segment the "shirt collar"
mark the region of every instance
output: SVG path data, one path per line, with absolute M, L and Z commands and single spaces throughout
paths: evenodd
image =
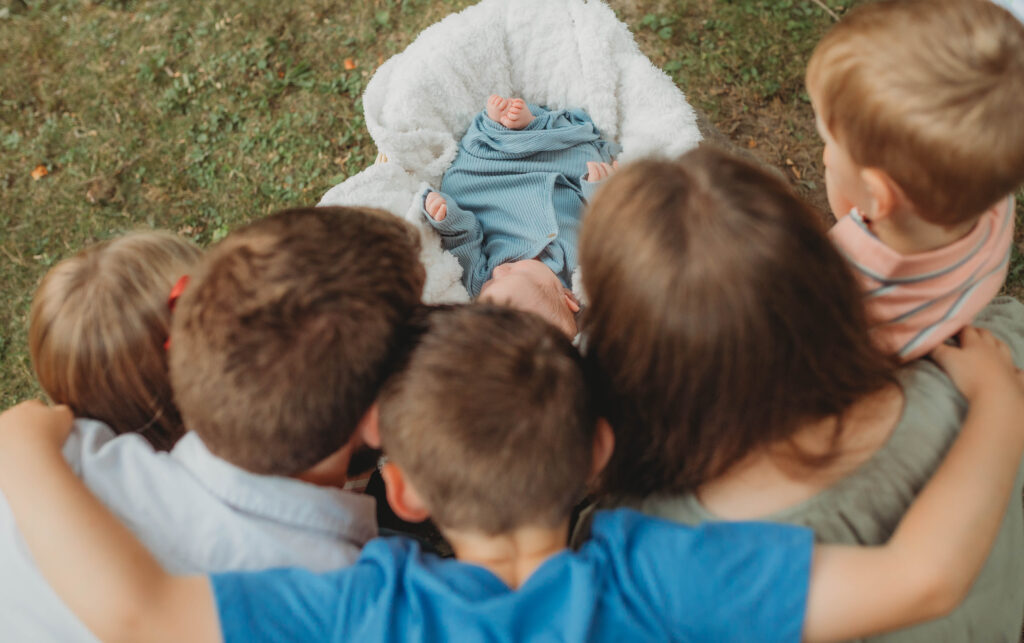
M 829 232 L 829 236 L 851 264 L 860 272 L 880 282 L 912 280 L 917 281 L 949 272 L 953 268 L 970 267 L 971 262 L 977 263 L 991 257 L 997 249 L 1008 248 L 1011 241 L 1014 206 L 1014 198 L 1008 197 L 982 215 L 978 222 L 966 236 L 944 247 L 916 254 L 904 255 L 884 244 L 870 229 L 860 213 L 855 209 L 838 221 Z
M 315 485 L 288 477 L 254 474 L 238 467 L 212 454 L 196 433 L 190 431 L 178 441 L 171 454 L 209 493 L 236 510 L 300 529 L 324 532 L 361 546 L 377 535 L 376 502 L 372 496 Z

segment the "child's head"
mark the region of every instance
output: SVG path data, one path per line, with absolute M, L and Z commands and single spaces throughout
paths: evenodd
M 52 268 L 43 279 L 33 298 L 29 326 L 29 349 L 39 384 L 54 402 L 69 405 L 77 415 L 101 420 L 118 433 L 139 432 L 158 448 L 169 448 L 182 433 L 182 424 L 172 396 L 164 347 L 171 319 L 167 300 L 176 281 L 195 267 L 201 252 L 187 241 L 167 232 L 148 231 L 131 233 L 115 239 L 96 243 Z
M 604 480 L 607 491 L 640 495 L 690 490 L 719 474 L 751 451 L 789 437 L 801 422 L 841 413 L 860 397 L 889 383 L 893 364 L 872 345 L 858 283 L 825 234 L 818 216 L 795 196 L 782 181 L 762 169 L 717 150 L 701 148 L 675 161 L 643 161 L 627 166 L 611 177 L 591 204 L 581 235 L 580 256 L 588 302 L 581 324 L 588 368 L 595 378 L 601 413 L 611 422 L 618 443 Z
M 566 520 L 574 504 L 580 500 L 593 468 L 602 464 L 595 442 L 595 421 L 578 354 L 565 335 L 532 314 L 496 306 L 476 305 L 430 311 L 424 333 L 409 357 L 407 366 L 382 389 L 380 401 L 380 438 L 392 463 L 385 467 L 384 474 L 392 507 L 407 514 L 411 505 L 427 510 L 442 529 L 490 534 L 506 533 L 521 527 L 553 527 Z
M 808 65 L 807 85 L 826 144 L 827 183 L 831 206 L 838 217 L 857 205 L 865 215 L 872 181 L 892 181 L 898 197 L 905 197 L 917 215 L 930 223 L 951 226 L 969 221 L 1015 189 L 1024 179 L 1024 129 L 1019 122 L 1024 109 L 1024 26 L 1003 9 L 986 0 L 883 0 L 862 5 L 845 17 L 819 43 Z
M 502 264 L 495 268 L 490 279 L 482 286 L 479 296 L 480 301 L 502 305 L 536 314 L 555 326 L 572 339 L 578 333 L 575 315 L 580 309 L 576 300 L 569 289 L 565 288 L 554 272 L 539 260 L 530 259 Z
M 375 399 L 379 386 L 388 375 L 407 320 L 419 303 L 425 273 L 418 259 L 419 239 L 412 227 L 393 215 L 366 208 L 324 208 L 284 211 L 234 231 L 208 253 L 176 306 L 171 332 L 170 369 L 173 390 L 186 426 L 197 433 L 214 454 L 240 467 L 260 474 L 299 475 L 348 446 Z

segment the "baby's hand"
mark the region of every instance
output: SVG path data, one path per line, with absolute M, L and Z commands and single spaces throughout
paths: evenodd
M 426 197 L 425 202 L 425 208 L 429 216 L 437 222 L 443 221 L 447 213 L 446 201 L 439 193 L 431 191 Z
M 26 440 L 43 440 L 57 449 L 61 447 L 71 431 L 74 417 L 69 407 L 62 405 L 50 407 L 38 400 L 29 400 L 13 407 L 0 414 L 0 453 L 11 451 L 10 445 L 20 443 Z
M 588 173 L 586 179 L 589 182 L 598 182 L 605 179 L 618 170 L 618 162 L 616 160 L 611 164 L 600 162 L 587 162 Z
M 943 344 L 933 350 L 931 356 L 947 373 L 964 396 L 972 403 L 985 394 L 999 393 L 1009 396 L 1024 406 L 1024 375 L 1015 365 L 1008 347 L 987 330 L 967 326 L 958 335 L 959 347 Z

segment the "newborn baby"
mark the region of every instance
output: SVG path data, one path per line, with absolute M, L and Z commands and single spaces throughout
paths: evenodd
M 575 335 L 578 304 L 568 288 L 577 262 L 577 241 L 583 205 L 596 189 L 597 183 L 614 171 L 612 156 L 620 148 L 604 140 L 587 114 L 581 110 L 550 110 L 493 94 L 460 143 L 458 155 L 442 181 L 440 192 L 428 191 L 423 198 L 423 215 L 441 236 L 443 248 L 455 254 L 463 269 L 463 282 L 471 296 L 538 313 L 570 335 Z

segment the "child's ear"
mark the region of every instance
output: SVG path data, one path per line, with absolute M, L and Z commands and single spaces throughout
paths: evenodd
M 361 419 L 357 428 L 356 432 L 361 435 L 363 443 L 374 449 L 381 449 L 381 443 L 379 429 L 379 406 L 377 402 L 374 402 Z
M 570 311 L 574 314 L 578 313 L 580 310 L 580 306 L 578 301 L 574 294 L 568 288 L 563 288 L 563 292 L 566 303 Z
M 592 479 L 598 477 L 609 461 L 614 449 L 615 440 L 614 433 L 609 423 L 604 418 L 600 418 L 597 422 L 593 442 L 593 451 L 591 475 Z
M 381 469 L 381 475 L 385 482 L 387 500 L 392 510 L 398 517 L 407 522 L 421 522 L 429 518 L 429 512 L 416 491 L 408 482 L 400 468 L 396 464 L 388 462 Z
M 860 171 L 860 176 L 869 193 L 872 200 L 872 213 L 861 213 L 867 216 L 869 220 L 874 221 L 888 217 L 893 213 L 904 198 L 902 190 L 885 171 L 875 168 L 865 168 Z

